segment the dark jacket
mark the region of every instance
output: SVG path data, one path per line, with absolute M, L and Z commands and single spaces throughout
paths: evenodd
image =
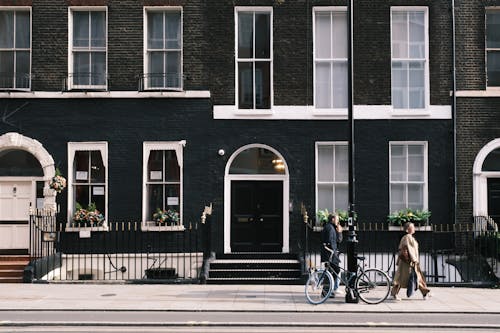
M 321 236 L 322 245 L 321 246 L 321 262 L 325 262 L 329 260 L 330 252 L 323 248 L 323 244 L 325 244 L 335 252 L 333 253 L 337 253 L 338 248 L 336 247 L 338 242 L 342 241 L 342 236 L 336 231 L 335 226 L 331 223 L 326 223 L 323 228 Z M 338 257 L 337 258 L 336 254 L 332 260 L 333 263 L 338 263 Z

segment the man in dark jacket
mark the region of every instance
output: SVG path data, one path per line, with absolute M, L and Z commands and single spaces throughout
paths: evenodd
M 322 243 L 321 254 L 321 262 L 329 262 L 335 273 L 338 274 L 340 273 L 340 260 L 338 256 L 338 245 L 342 240 L 342 231 L 341 227 L 339 223 L 338 216 L 330 214 L 327 221 L 323 227 L 321 238 Z M 334 297 L 335 293 L 339 286 L 339 278 L 334 274 L 334 283 L 332 296 Z M 333 255 L 330 260 L 331 252 L 324 248 L 326 246 L 333 251 Z

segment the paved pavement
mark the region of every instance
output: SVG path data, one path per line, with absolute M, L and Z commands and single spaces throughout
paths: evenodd
M 97 284 L 89 283 L 67 284 L 52 283 L 48 284 L 0 284 L 0 311 L 13 310 L 65 310 L 168 311 L 234 311 L 243 312 L 250 311 L 303 312 L 424 312 L 441 313 L 485 313 L 500 314 L 500 289 L 462 288 L 452 288 L 436 287 L 432 288 L 433 297 L 424 301 L 418 291 L 410 300 L 405 297 L 404 288 L 400 293 L 402 300 L 398 301 L 389 299 L 378 305 L 369 305 L 362 302 L 358 304 L 348 304 L 343 297 L 338 297 L 320 305 L 310 305 L 304 295 L 304 287 L 299 285 L 202 285 L 180 284 L 141 285 L 133 284 Z

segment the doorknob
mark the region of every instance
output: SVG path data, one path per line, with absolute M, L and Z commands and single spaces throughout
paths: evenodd
M 253 222 L 254 219 L 252 218 L 248 218 L 249 223 L 250 222 Z
M 265 220 L 262 218 L 259 219 L 261 223 L 262 222 Z

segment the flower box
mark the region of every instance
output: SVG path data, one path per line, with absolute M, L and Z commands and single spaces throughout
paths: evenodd
M 415 226 L 415 230 L 418 231 L 432 231 L 432 226 L 430 225 L 425 225 L 423 226 Z M 395 226 L 389 225 L 388 228 L 389 231 L 399 231 L 404 232 L 403 226 Z

